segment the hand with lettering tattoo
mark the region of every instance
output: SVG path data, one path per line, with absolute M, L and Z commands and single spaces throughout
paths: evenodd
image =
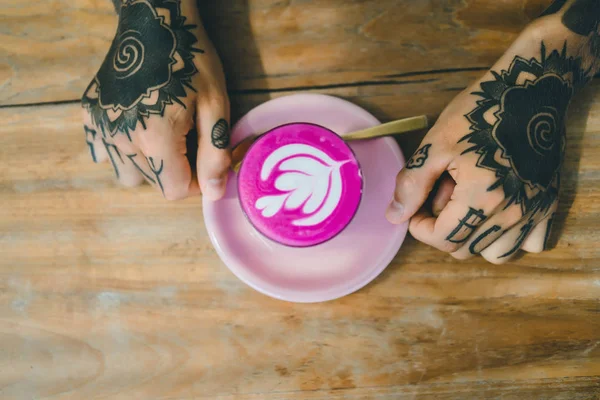
M 530 252 L 539 252 L 544 249 L 557 207 L 561 168 L 566 146 L 565 122 L 570 101 L 592 78 L 598 70 L 600 51 L 600 0 L 558 0 L 538 19 L 531 24 L 489 72 L 459 95 L 449 104 L 398 177 L 394 198 L 386 214 L 392 223 L 402 223 L 411 218 L 410 232 L 417 239 L 449 253 L 461 260 L 480 254 L 490 262 L 501 263 L 511 259 L 521 249 Z M 430 195 L 435 185 L 437 189 L 436 195 Z M 431 196 L 432 201 L 423 206 Z
M 117 31 L 107 55 L 99 70 L 82 97 L 85 136 L 93 161 L 98 162 L 109 160 L 117 177 L 125 185 L 134 186 L 145 180 L 157 188 L 168 200 L 178 199 L 200 193 L 214 200 L 219 199 L 224 193 L 228 168 L 230 164 L 229 137 L 229 105 L 221 63 L 201 24 L 195 0 L 113 0 L 119 16 Z M 187 157 L 194 159 L 196 155 L 186 154 L 186 135 L 198 131 L 197 165 L 193 169 Z

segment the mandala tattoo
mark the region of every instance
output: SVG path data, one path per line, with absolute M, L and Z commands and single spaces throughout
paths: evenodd
M 487 190 L 491 191 L 501 188 L 507 200 L 506 208 L 513 204 L 519 205 L 523 214 L 533 215 L 539 212 L 546 212 L 558 197 L 559 173 L 565 148 L 565 115 L 574 91 L 590 81 L 590 71 L 582 69 L 582 58 L 566 57 L 566 41 L 561 53 L 555 50 L 548 54 L 542 42 L 540 58 L 525 59 L 516 55 L 508 69 L 498 73 L 491 71 L 495 79 L 481 83 L 481 91 L 472 93 L 480 98 L 475 109 L 465 116 L 470 124 L 470 132 L 459 141 L 470 145 L 463 153 L 475 153 L 479 155 L 476 166 L 494 171 L 496 180 Z
M 81 104 L 90 112 L 94 124 L 112 136 L 120 132 L 130 137 L 130 131 L 134 130 L 138 122 L 145 128 L 145 119 L 152 114 L 164 115 L 165 106 L 175 103 L 185 107 L 182 98 L 186 97 L 186 86 L 189 90 L 196 91 L 191 83 L 193 76 L 198 72 L 193 61 L 194 53 L 203 53 L 202 49 L 194 47 L 198 40 L 192 32 L 196 25 L 185 24 L 186 18 L 181 15 L 180 0 L 124 0 L 120 7 L 118 29 L 109 51 L 96 76 L 85 91 Z
M 408 169 L 414 169 L 422 167 L 429 156 L 428 151 L 432 144 L 426 144 L 416 151 L 413 155 L 408 161 L 406 167 Z
M 229 125 L 225 119 L 221 119 L 212 127 L 211 140 L 213 146 L 219 149 L 225 149 L 230 145 L 230 140 Z

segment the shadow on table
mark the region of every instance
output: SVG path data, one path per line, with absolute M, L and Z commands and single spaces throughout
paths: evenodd
M 222 0 L 218 1 L 197 1 L 204 25 L 221 58 L 226 76 L 228 89 L 231 101 L 231 119 L 233 124 L 251 108 L 270 99 L 270 95 L 259 89 L 266 89 L 265 74 L 260 54 L 252 28 L 249 1 L 245 0 Z M 251 100 L 246 94 L 251 95 Z
M 235 124 L 236 121 L 253 107 L 270 99 L 269 94 L 258 91 L 252 94 L 251 102 L 240 92 L 244 92 L 244 81 L 252 80 L 252 87 L 259 88 L 266 88 L 265 74 L 259 51 L 253 35 L 250 17 L 249 5 L 247 0 L 235 0 L 203 1 L 197 0 L 198 7 L 203 21 L 204 26 L 220 57 L 224 68 L 231 105 L 231 125 Z M 198 133 L 194 130 L 187 135 L 187 150 L 188 161 L 195 171 L 198 141 Z
M 584 136 L 587 126 L 588 116 L 595 97 L 600 92 L 600 85 L 594 84 L 588 87 L 579 94 L 573 101 L 570 107 L 568 127 L 567 130 L 567 146 L 564 164 L 561 171 L 561 185 L 559 197 L 559 207 L 557 212 L 554 217 L 553 226 L 548 242 L 548 249 L 554 248 L 562 235 L 567 217 L 571 208 L 578 191 L 579 171 Z M 578 129 L 569 129 L 570 126 L 578 127 Z

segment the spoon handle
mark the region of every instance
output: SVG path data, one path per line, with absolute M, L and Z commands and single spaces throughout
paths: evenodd
M 427 128 L 428 126 L 428 120 L 426 115 L 412 117 L 398 120 L 361 130 L 342 135 L 342 137 L 345 141 L 349 141 L 374 138 L 391 135 L 395 135 Z
M 375 138 L 384 136 L 395 135 L 427 128 L 429 123 L 426 115 L 412 117 L 394 121 L 369 128 L 344 134 L 342 137 L 345 141 L 350 141 Z M 246 138 L 233 149 L 232 156 L 232 168 L 237 174 L 241 165 L 242 160 L 252 143 L 261 135 L 254 135 Z

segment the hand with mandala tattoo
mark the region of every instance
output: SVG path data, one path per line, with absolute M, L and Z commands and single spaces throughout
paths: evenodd
M 201 24 L 195 0 L 113 0 L 119 16 L 117 31 L 104 62 L 83 95 L 84 133 L 94 162 L 110 161 L 117 177 L 124 185 L 133 186 L 145 180 L 160 190 L 167 199 L 179 199 L 201 192 L 214 201 L 224 194 L 227 172 L 230 165 L 229 136 L 229 105 L 221 63 Z M 186 154 L 188 134 L 194 134 L 194 127 L 199 134 L 197 154 Z M 187 158 L 197 159 L 197 166 L 193 168 Z
M 557 206 L 560 181 L 560 170 L 565 150 L 565 119 L 571 99 L 592 79 L 600 64 L 600 0 L 556 0 L 537 21 L 532 22 L 489 72 L 459 95 L 449 104 L 398 177 L 394 199 L 387 211 L 387 218 L 394 223 L 402 223 L 410 219 L 410 232 L 416 239 L 452 254 L 455 258 L 464 259 L 480 254 L 490 262 L 501 263 L 510 259 L 521 249 L 530 252 L 541 252 L 545 247 Z M 438 190 L 431 194 L 435 185 Z

